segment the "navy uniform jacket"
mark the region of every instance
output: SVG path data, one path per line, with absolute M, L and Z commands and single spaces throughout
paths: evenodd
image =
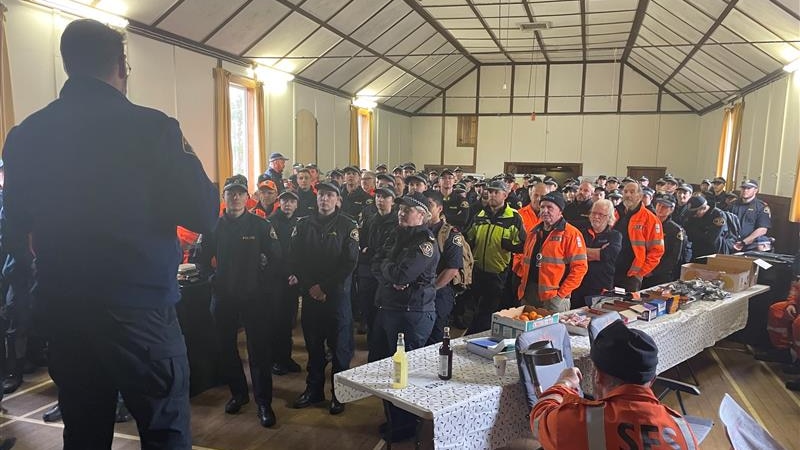
M 394 232 L 398 225 L 397 209 L 393 207 L 393 210 L 387 214 L 382 216 L 377 212 L 367 218 L 360 232 L 360 246 L 362 251 L 359 257 L 359 264 L 366 265 L 370 265 L 374 256 L 384 245 L 387 241 L 391 233 Z
M 659 263 L 650 275 L 669 280 L 674 280 L 680 277 L 680 266 L 691 261 L 691 248 L 685 230 L 673 220 L 669 219 L 662 223 L 664 233 L 665 251 Z
M 599 233 L 595 233 L 593 227 L 589 226 L 581 229 L 582 234 L 587 248 L 600 248 L 607 244 L 605 248 L 600 251 L 600 261 L 588 261 L 588 271 L 584 277 L 578 290 L 583 292 L 588 291 L 601 291 L 604 289 L 613 289 L 617 258 L 622 247 L 623 236 L 618 230 L 608 227 L 603 231 Z
M 330 216 L 321 216 L 316 212 L 310 216 L 298 219 L 292 236 L 289 259 L 291 272 L 298 278 L 300 293 L 305 295 L 311 287 L 318 284 L 325 294 L 332 295 L 344 293 L 344 282 L 353 272 L 356 267 L 359 251 L 359 233 L 355 222 L 338 208 Z
M 726 192 L 722 191 L 719 195 L 715 194 L 713 190 L 711 189 L 701 194 L 706 197 L 707 203 L 712 207 L 716 207 L 722 210 L 726 209 L 726 204 L 725 200 Z
M 274 170 L 270 166 L 263 175 L 267 179 L 272 180 L 276 185 L 279 194 L 285 191 L 285 189 L 283 181 L 282 174 Z
M 299 198 L 298 202 L 298 206 L 294 216 L 301 217 L 305 217 L 310 215 L 314 213 L 317 209 L 317 205 L 316 194 L 310 189 L 306 190 L 298 189 L 296 192 Z
M 341 210 L 353 219 L 357 221 L 361 221 L 361 215 L 363 208 L 374 201 L 373 198 L 359 186 L 354 191 L 348 192 L 346 187 L 342 187 L 341 192 Z
M 756 228 L 771 228 L 771 213 L 768 205 L 758 198 L 754 198 L 753 200 L 747 203 L 738 200 L 730 207 L 729 211 L 738 217 L 740 222 L 740 236 L 742 239 L 748 237 Z M 744 250 L 748 250 L 755 249 L 760 242 L 770 241 L 767 236 L 761 236 L 754 242 L 746 247 Z
M 564 209 L 563 216 L 570 224 L 581 230 L 586 229 L 590 227 L 589 217 L 589 213 L 593 204 L 590 198 L 583 202 L 576 201 L 568 204 Z
M 36 260 L 38 298 L 54 300 L 63 299 L 99 302 L 111 306 L 160 308 L 178 302 L 177 266 L 183 259 L 175 228 L 179 225 L 202 234 L 213 229 L 219 214 L 219 193 L 205 173 L 199 160 L 182 134 L 177 121 L 156 110 L 134 105 L 112 86 L 93 78 L 72 76 L 64 85 L 59 99 L 29 117 L 9 133 L 4 149 L 5 179 L 2 247 L 16 258 L 27 253 L 30 232 Z M 31 261 L 18 261 L 29 267 Z
M 726 220 L 722 211 L 718 208 L 714 208 L 708 210 L 704 216 L 699 218 L 695 217 L 688 218 L 685 226 L 685 230 L 691 243 L 693 259 L 694 258 L 711 254 L 726 253 L 726 247 L 724 238 L 728 230 Z
M 280 244 L 281 250 L 281 254 L 277 264 L 271 265 L 267 273 L 267 279 L 288 287 L 288 276 L 290 275 L 288 263 L 288 257 L 290 249 L 291 236 L 298 219 L 295 213 L 290 219 L 282 210 L 278 209 L 267 219 L 270 236 L 274 232 Z
M 278 265 L 282 258 L 282 250 L 276 233 L 271 233 L 268 223 L 257 215 L 247 212 L 236 218 L 232 218 L 225 214 L 220 217 L 216 229 L 211 233 L 202 235 L 200 257 L 196 262 L 203 273 L 211 273 L 211 260 L 216 257 L 216 269 L 211 277 L 215 295 L 219 298 L 229 300 L 263 300 L 267 286 L 265 274 Z
M 463 249 L 464 237 L 456 227 L 450 227 L 450 231 L 444 240 L 444 244 L 440 251 L 441 253 L 436 272 L 437 276 L 446 269 L 461 269 L 464 267 L 463 262 Z M 437 241 L 437 246 L 439 240 L 438 236 L 446 221 L 440 221 L 431 228 L 432 235 Z
M 375 300 L 376 307 L 380 309 L 402 311 L 416 311 L 431 312 L 435 311 L 435 291 L 436 270 L 440 256 L 438 244 L 426 224 L 415 227 L 403 228 L 398 227 L 391 240 L 375 256 L 372 268 L 373 273 L 378 281 L 378 287 Z M 406 289 L 396 289 L 394 285 L 407 285 Z

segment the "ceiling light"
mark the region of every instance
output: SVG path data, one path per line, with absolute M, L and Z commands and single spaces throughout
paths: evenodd
M 360 108 L 368 109 L 372 109 L 376 107 L 377 103 L 374 97 L 368 96 L 360 96 L 352 100 L 353 106 Z
M 254 69 L 254 74 L 258 80 L 266 83 L 271 82 L 281 82 L 286 83 L 293 80 L 295 78 L 293 74 L 285 72 L 266 66 L 258 64 Z
M 108 25 L 115 28 L 124 28 L 128 26 L 128 20 L 118 15 L 70 0 L 28 0 L 34 3 L 42 6 L 60 11 L 67 14 L 83 18 L 92 19 Z M 121 2 L 111 2 L 118 7 Z
M 799 70 L 800 68 L 800 58 L 798 58 L 783 67 L 783 70 L 789 73 L 793 73 Z

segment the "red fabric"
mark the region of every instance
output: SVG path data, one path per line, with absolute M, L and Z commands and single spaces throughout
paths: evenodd
M 178 226 L 177 229 L 177 235 L 183 254 L 183 258 L 182 263 L 187 263 L 191 249 L 197 245 L 198 241 L 200 235 L 199 234 L 185 228 Z

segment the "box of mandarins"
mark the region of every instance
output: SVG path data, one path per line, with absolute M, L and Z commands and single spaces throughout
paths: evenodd
M 554 324 L 559 323 L 559 313 L 554 313 L 548 310 L 527 305 L 518 307 L 506 309 L 496 312 L 492 316 L 492 327 L 491 329 L 493 337 L 506 339 L 515 338 L 520 334 L 537 328 Z

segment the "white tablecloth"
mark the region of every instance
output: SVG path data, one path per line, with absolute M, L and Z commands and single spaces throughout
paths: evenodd
M 334 380 L 337 398 L 346 403 L 375 395 L 434 423 L 434 444 L 436 449 L 485 449 L 502 447 L 519 438 L 531 436 L 526 400 L 515 361 L 510 359 L 504 377 L 498 377 L 491 361 L 468 352 L 463 338 L 454 340 L 453 377 L 450 381 L 440 381 L 436 374 L 438 359 L 438 345 L 429 346 L 408 353 L 410 371 L 408 388 L 398 390 L 390 388 L 392 362 L 390 358 L 364 365 L 336 374 Z M 769 290 L 768 286 L 754 286 L 723 301 L 715 302 L 698 301 L 678 313 L 662 317 L 650 322 L 636 321 L 630 326 L 644 330 L 653 337 L 659 348 L 659 373 L 688 359 L 720 340 L 745 326 L 748 313 L 748 298 Z M 572 336 L 571 341 L 574 362 L 584 372 L 585 390 L 591 392 L 591 362 L 588 357 L 589 344 L 588 337 Z

